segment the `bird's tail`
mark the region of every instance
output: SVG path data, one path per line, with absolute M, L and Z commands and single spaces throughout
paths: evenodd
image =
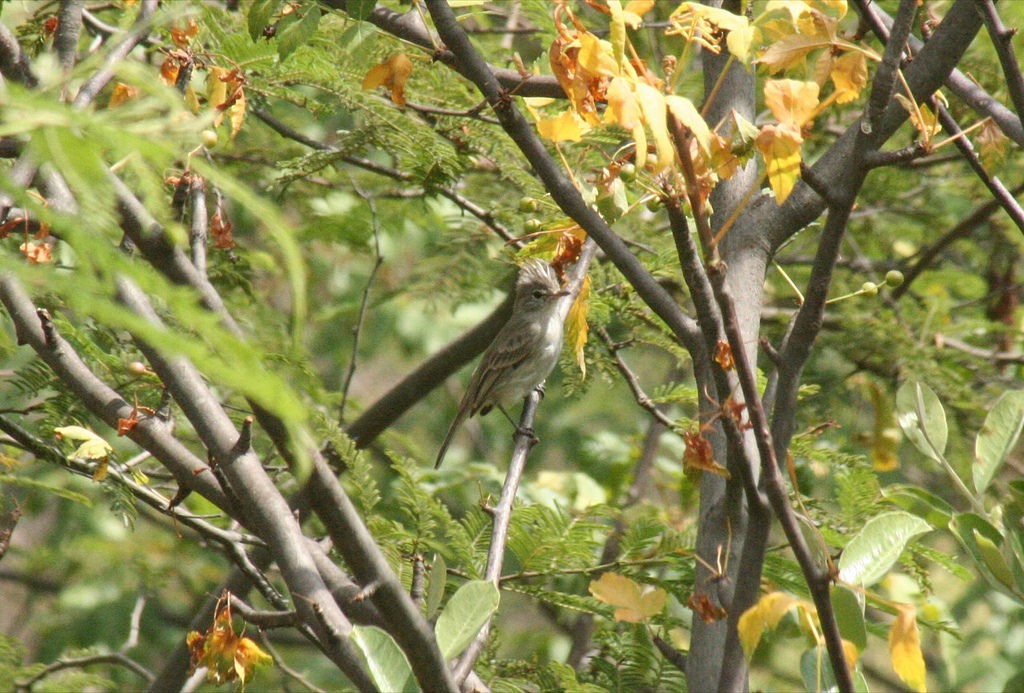
M 467 414 L 466 407 L 460 406 L 459 411 L 455 418 L 452 422 L 442 443 L 435 462 L 435 469 L 438 469 L 442 463 L 454 435 L 465 419 Z

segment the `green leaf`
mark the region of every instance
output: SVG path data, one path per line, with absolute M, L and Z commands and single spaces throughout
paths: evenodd
M 425 602 L 425 615 L 428 619 L 433 618 L 439 607 L 444 595 L 444 591 L 447 580 L 447 566 L 443 557 L 440 553 L 436 553 L 431 568 Z
M 459 655 L 467 646 L 498 607 L 500 595 L 496 586 L 491 581 L 470 581 L 460 587 L 452 597 L 438 618 L 435 629 L 438 644 L 445 659 L 450 659 Z
M 279 4 L 279 0 L 254 0 L 250 7 L 247 17 L 247 27 L 250 38 L 255 42 L 263 39 L 263 32 L 266 26 L 270 24 Z
M 289 24 L 277 32 L 278 52 L 282 61 L 295 50 L 309 41 L 315 33 L 319 24 L 321 13 L 317 2 L 312 2 L 306 4 L 295 12 L 304 12 L 300 19 Z
M 807 691 L 827 692 L 839 691 L 832 669 L 827 650 L 824 646 L 820 646 L 807 650 L 801 655 L 800 664 L 801 676 Z
M 81 504 L 91 508 L 93 502 L 88 496 L 54 485 L 28 478 L 14 475 L 0 474 L 0 486 L 5 487 L 18 487 L 39 490 L 56 495 L 61 498 Z
M 947 427 L 944 409 L 934 392 L 926 384 L 907 381 L 897 392 L 896 400 L 898 421 L 904 432 L 911 441 L 923 454 L 936 461 L 941 461 L 946 446 L 947 438 Z
M 865 586 L 873 585 L 885 575 L 901 554 L 911 539 L 932 529 L 931 525 L 915 515 L 901 511 L 893 511 L 881 514 L 869 520 L 845 547 L 839 561 L 840 577 L 844 581 Z
M 923 519 L 933 526 L 946 526 L 956 511 L 949 503 L 940 497 L 920 487 L 908 485 L 894 485 L 883 488 L 882 493 L 885 498 L 897 506 Z
M 972 475 L 975 488 L 979 495 L 983 493 L 1006 458 L 1016 445 L 1024 427 L 1024 390 L 1004 392 L 989 412 L 982 427 L 977 436 L 975 448 L 975 463 L 972 467 Z
M 366 20 L 370 15 L 376 6 L 377 0 L 348 0 L 345 7 L 345 11 L 349 16 L 359 20 Z
M 416 687 L 411 674 L 411 669 L 404 654 L 389 634 L 379 628 L 372 626 L 354 626 L 351 637 L 354 643 L 358 646 L 365 658 L 369 672 L 378 688 L 383 691 L 415 691 Z
M 862 653 L 867 645 L 867 635 L 863 607 L 856 593 L 843 585 L 831 585 L 830 590 L 830 595 L 833 608 L 838 624 L 841 636 L 855 645 Z
M 1011 566 L 1003 552 L 1004 536 L 998 529 L 982 517 L 974 513 L 965 512 L 956 515 L 950 523 L 949 528 L 967 551 L 990 584 L 1018 600 L 1024 600 L 1024 585 L 1013 575 L 1022 573 L 1019 565 Z

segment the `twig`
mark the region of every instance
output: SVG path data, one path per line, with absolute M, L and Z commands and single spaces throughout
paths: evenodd
M 462 209 L 474 216 L 487 226 L 506 242 L 516 242 L 516 236 L 507 227 L 500 223 L 490 211 L 462 195 L 453 186 L 439 186 L 431 190 L 450 200 Z M 263 109 L 252 109 L 252 114 L 283 136 L 313 149 L 321 151 L 338 151 L 334 147 L 306 136 L 282 122 Z M 371 160 L 351 155 L 343 155 L 340 160 L 362 169 L 406 183 L 414 181 L 412 174 L 380 164 Z M 427 191 L 420 189 L 415 196 L 427 195 Z
M 898 300 L 907 293 L 912 283 L 924 270 L 928 269 L 943 251 L 957 240 L 967 236 L 987 221 L 1001 206 L 998 199 L 990 199 L 976 208 L 945 233 L 935 242 L 918 255 L 913 265 L 904 270 L 904 283 L 892 290 L 892 299 Z M 1018 185 L 1009 192 L 1015 197 L 1024 192 L 1024 183 Z
M 152 672 L 134 660 L 119 652 L 68 658 L 59 658 L 29 678 L 14 682 L 14 690 L 28 693 L 36 683 L 56 672 L 68 669 L 80 669 L 96 664 L 112 664 L 126 668 L 148 682 L 153 681 L 155 677 Z
M 29 87 L 37 86 L 38 80 L 33 73 L 28 57 L 14 34 L 4 23 L 0 23 L 0 72 L 7 78 Z
M 118 651 L 123 654 L 127 652 L 138 645 L 140 631 L 141 617 L 148 598 L 141 593 L 137 598 L 130 617 L 129 635 Z
M 190 243 L 192 264 L 200 275 L 206 276 L 207 270 L 207 245 L 209 224 L 206 201 L 206 183 L 204 177 L 193 173 L 189 187 L 189 192 L 191 204 L 190 211 Z
M 362 190 L 356 182 L 352 180 L 352 186 L 356 193 L 365 200 L 370 210 L 372 235 L 374 242 L 374 263 L 367 278 L 361 297 L 359 312 L 352 330 L 352 352 L 347 371 L 342 387 L 338 416 L 339 424 L 344 425 L 345 411 L 351 385 L 356 369 L 360 336 L 367 312 L 371 287 L 378 272 L 384 261 L 381 251 L 379 218 L 376 203 L 372 196 Z
M 137 45 L 145 39 L 149 32 L 152 18 L 158 6 L 158 0 L 142 0 L 136 20 L 132 26 L 125 34 L 123 38 L 110 49 L 101 67 L 92 74 L 81 87 L 73 102 L 73 108 L 82 109 L 88 106 L 113 77 L 118 63 L 122 61 Z
M 372 690 L 375 685 L 363 666 L 354 645 L 347 637 L 352 627 L 326 587 L 305 547 L 301 530 L 284 499 L 264 470 L 259 460 L 251 449 L 239 450 L 236 446 L 241 436 L 192 363 L 181 357 L 168 357 L 146 341 L 136 338 L 138 346 L 161 379 L 215 460 L 231 460 L 230 464 L 218 465 L 238 497 L 246 519 L 264 540 L 278 565 L 304 623 L 313 629 L 328 656 L 360 690 Z M 116 280 L 118 298 L 130 311 L 158 329 L 165 329 L 145 295 L 131 280 L 122 276 Z
M 638 405 L 649 412 L 653 418 L 665 426 L 670 428 L 673 426 L 673 422 L 644 391 L 638 378 L 621 356 L 622 346 L 613 341 L 604 326 L 598 326 L 597 331 L 610 355 L 615 359 L 616 366 L 632 392 Z
M 904 51 L 912 26 L 917 7 L 917 0 L 901 0 L 887 40 L 886 47 L 873 82 L 862 127 L 865 134 L 869 134 L 879 127 L 885 110 L 892 98 L 895 89 Z
M 77 48 L 82 24 L 84 4 L 84 0 L 62 0 L 57 16 L 57 25 L 54 36 L 54 44 L 58 57 L 58 62 L 66 75 L 74 67 L 77 57 Z
M 978 10 L 982 15 L 986 28 L 989 34 L 1001 65 L 1010 98 L 1019 117 L 1024 117 L 1024 77 L 1022 73 L 1012 46 L 1012 40 L 1017 30 L 1008 30 L 1003 24 L 1001 19 L 992 0 L 978 0 Z
M 1024 209 L 1010 193 L 998 177 L 990 175 L 985 169 L 968 139 L 962 135 L 959 125 L 945 107 L 936 101 L 935 105 L 939 120 L 944 130 L 955 138 L 954 143 L 971 168 L 1004 210 L 1020 231 L 1024 234 Z

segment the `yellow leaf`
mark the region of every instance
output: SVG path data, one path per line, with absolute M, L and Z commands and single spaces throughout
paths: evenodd
M 764 99 L 766 105 L 781 124 L 793 126 L 799 128 L 812 118 L 818 105 L 819 86 L 815 82 L 783 79 L 779 80 L 767 80 L 764 87 Z
M 244 121 L 246 113 L 246 98 L 243 90 L 241 91 L 236 100 L 228 109 L 228 116 L 231 128 L 230 139 L 234 139 L 240 130 Z
M 554 142 L 567 141 L 580 141 L 584 133 L 591 128 L 573 110 L 569 109 L 564 111 L 555 118 L 544 119 L 537 121 L 537 128 L 540 135 Z
M 811 51 L 831 45 L 831 41 L 827 38 L 797 34 L 788 34 L 770 45 L 755 62 L 766 66 L 770 74 L 774 74 L 789 68 L 803 61 Z
M 100 464 L 95 471 L 93 479 L 102 480 L 106 475 L 106 460 L 113 450 L 109 443 L 91 430 L 79 426 L 55 427 L 54 432 L 58 439 L 67 439 L 81 442 L 78 448 L 67 459 L 72 460 L 99 460 Z
M 870 441 L 871 458 L 874 469 L 881 472 L 891 471 L 899 467 L 899 463 L 896 453 L 901 437 L 893 405 L 879 386 L 873 382 L 868 382 L 866 386 L 874 408 L 874 423 Z
M 189 111 L 194 114 L 198 114 L 200 110 L 200 105 L 199 100 L 194 90 L 190 84 L 185 91 L 184 98 L 184 102 Z
M 623 16 L 626 24 L 633 29 L 638 29 L 642 22 L 642 16 L 652 9 L 655 4 L 655 0 L 629 0 L 623 11 Z
M 593 33 L 585 32 L 580 34 L 579 39 L 580 48 L 578 56 L 578 64 L 580 68 L 594 75 L 614 76 L 619 74 L 619 65 L 614 56 L 612 44 L 597 37 Z
M 626 22 L 620 0 L 607 0 L 611 20 L 609 24 L 609 37 L 612 50 L 612 55 L 616 65 L 616 69 L 625 62 L 625 56 L 626 34 L 625 28 Z
M 667 127 L 666 104 L 664 95 L 660 91 L 649 85 L 641 82 L 636 84 L 636 95 L 642 111 L 644 119 L 650 131 L 657 150 L 657 158 L 655 164 L 655 173 L 660 172 L 670 165 L 673 159 L 673 151 Z
M 677 119 L 692 132 L 701 149 L 705 156 L 711 156 L 711 130 L 691 101 L 685 97 L 672 95 L 664 98 L 668 108 Z
M 221 67 L 211 66 L 208 72 L 206 82 L 206 96 L 208 105 L 212 109 L 216 109 L 227 100 L 227 90 L 228 86 L 226 81 L 222 80 L 220 76 L 228 74 L 229 70 Z
M 568 314 L 566 324 L 566 338 L 580 368 L 582 376 L 586 377 L 586 365 L 584 355 L 584 347 L 588 340 L 589 328 L 587 317 L 589 309 L 589 297 L 591 282 L 589 275 L 584 278 L 581 289 L 575 301 Z
M 611 78 L 606 93 L 606 98 L 608 107 L 605 113 L 604 119 L 606 123 L 616 123 L 626 129 L 631 131 L 639 125 L 641 120 L 641 111 L 630 81 L 622 77 Z
M 800 148 L 803 139 L 798 132 L 786 126 L 764 125 L 754 144 L 765 160 L 769 182 L 776 197 L 777 204 L 781 205 L 789 195 L 800 174 L 801 153 Z
M 983 163 L 987 169 L 995 168 L 1005 158 L 1008 139 L 995 122 L 988 118 L 981 127 L 976 138 Z
M 833 63 L 830 75 L 837 93 L 836 102 L 840 104 L 848 103 L 856 99 L 860 94 L 867 82 L 867 63 L 865 55 L 858 51 L 849 51 L 838 57 Z
M 666 35 L 680 35 L 687 41 L 697 42 L 712 53 L 718 54 L 721 50 L 721 39 L 726 36 L 727 45 L 732 53 L 732 46 L 728 44 L 728 36 L 733 32 L 739 32 L 740 36 L 732 43 L 742 52 L 749 49 L 750 23 L 745 16 L 734 14 L 726 10 L 694 2 L 682 2 L 669 17 L 670 26 L 666 31 Z
M 915 109 L 914 105 L 907 97 L 902 94 L 897 93 L 894 95 L 897 100 L 909 114 L 911 122 L 921 135 L 925 141 L 930 141 L 933 136 L 938 133 L 941 128 L 934 112 L 926 104 L 921 104 Z
M 726 38 L 726 44 L 729 52 L 739 60 L 745 64 L 749 61 L 750 53 L 750 47 L 754 40 L 758 30 L 751 24 L 747 24 L 746 26 L 732 30 L 728 34 Z
M 897 604 L 898 613 L 889 633 L 890 658 L 895 672 L 911 689 L 922 692 L 926 690 L 926 669 L 920 645 L 920 636 L 916 619 L 916 609 L 910 604 Z
M 598 600 L 616 607 L 614 618 L 619 621 L 638 623 L 663 611 L 666 603 L 667 595 L 665 590 L 648 585 L 642 585 L 624 576 L 610 572 L 604 574 L 597 580 L 590 582 L 589 591 Z
M 244 683 L 253 677 L 256 667 L 270 662 L 272 658 L 253 641 L 246 637 L 241 637 L 235 647 L 233 660 L 234 668 L 240 682 Z
M 53 430 L 58 439 L 67 439 L 75 441 L 87 441 L 99 437 L 92 431 L 80 426 L 71 425 L 73 426 L 58 427 Z
M 737 624 L 737 628 L 743 649 L 748 661 L 751 657 L 765 631 L 774 629 L 785 613 L 795 606 L 799 605 L 802 600 L 782 592 L 772 592 L 761 597 L 758 603 L 746 610 L 740 617 Z
M 842 639 L 842 644 L 845 658 L 851 670 L 856 664 L 859 658 L 859 650 L 855 644 L 846 639 Z
M 405 105 L 404 87 L 412 71 L 412 62 L 405 53 L 397 53 L 370 69 L 364 78 L 362 85 L 362 89 L 372 89 L 380 86 L 384 86 L 390 89 L 392 100 L 399 105 Z

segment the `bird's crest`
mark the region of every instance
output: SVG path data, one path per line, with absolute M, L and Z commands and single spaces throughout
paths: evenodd
M 558 292 L 562 288 L 554 270 L 549 263 L 541 259 L 533 258 L 525 262 L 521 268 L 517 283 L 517 288 L 535 285 L 540 285 L 552 293 Z

